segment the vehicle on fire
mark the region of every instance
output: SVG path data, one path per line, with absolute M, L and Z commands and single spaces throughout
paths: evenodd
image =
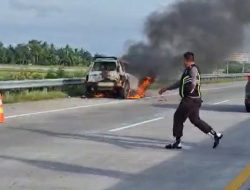
M 245 103 L 246 111 L 249 112 L 250 112 L 250 74 L 248 77 L 248 81 L 246 87 L 245 99 Z
M 89 71 L 86 77 L 86 96 L 89 97 L 93 97 L 99 93 L 110 94 L 120 98 L 125 99 L 128 97 L 130 89 L 129 76 L 127 72 L 126 74 L 125 67 L 125 63 L 123 62 L 119 59 L 115 57 L 95 57 L 94 60 L 89 69 Z

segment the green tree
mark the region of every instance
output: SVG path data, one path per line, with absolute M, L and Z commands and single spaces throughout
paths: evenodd
M 0 42 L 0 63 L 11 64 L 23 64 L 46 65 L 58 65 L 69 66 L 80 65 L 85 66 L 89 65 L 92 59 L 91 53 L 83 49 L 73 48 L 68 45 L 64 47 L 58 48 L 53 44 L 49 44 L 46 42 L 36 40 L 32 40 L 25 44 L 19 44 L 15 46 L 9 45 L 8 47 L 4 47 L 3 43 Z

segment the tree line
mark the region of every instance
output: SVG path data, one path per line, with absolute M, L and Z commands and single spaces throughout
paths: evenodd
M 49 44 L 46 42 L 36 40 L 32 40 L 24 44 L 10 45 L 7 47 L 0 41 L 0 64 L 6 64 L 35 65 L 52 65 L 75 66 L 87 66 L 91 63 L 92 57 L 91 53 L 83 49 L 73 48 L 68 45 L 58 48 L 53 44 Z

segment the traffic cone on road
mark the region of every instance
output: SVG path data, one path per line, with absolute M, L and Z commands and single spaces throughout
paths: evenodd
M 0 123 L 4 123 L 5 119 L 4 114 L 3 103 L 2 99 L 3 101 L 3 97 L 4 96 L 0 95 Z

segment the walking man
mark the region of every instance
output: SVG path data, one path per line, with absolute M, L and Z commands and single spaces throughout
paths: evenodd
M 202 104 L 201 94 L 200 90 L 201 82 L 200 72 L 198 67 L 195 63 L 195 58 L 194 53 L 190 52 L 186 52 L 184 55 L 184 63 L 185 69 L 181 78 L 181 80 L 172 85 L 168 87 L 162 88 L 159 92 L 160 95 L 169 90 L 173 90 L 179 88 L 179 92 L 182 99 L 174 115 L 173 135 L 177 140 L 172 144 L 166 145 L 166 149 L 182 149 L 181 142 L 181 138 L 183 135 L 183 129 L 185 121 L 186 121 L 188 117 L 192 124 L 193 124 L 203 132 L 210 135 L 214 138 L 214 143 L 213 147 L 214 149 L 218 146 L 223 135 L 214 131 L 214 129 L 208 124 L 202 120 L 200 118 L 199 114 L 200 108 Z

